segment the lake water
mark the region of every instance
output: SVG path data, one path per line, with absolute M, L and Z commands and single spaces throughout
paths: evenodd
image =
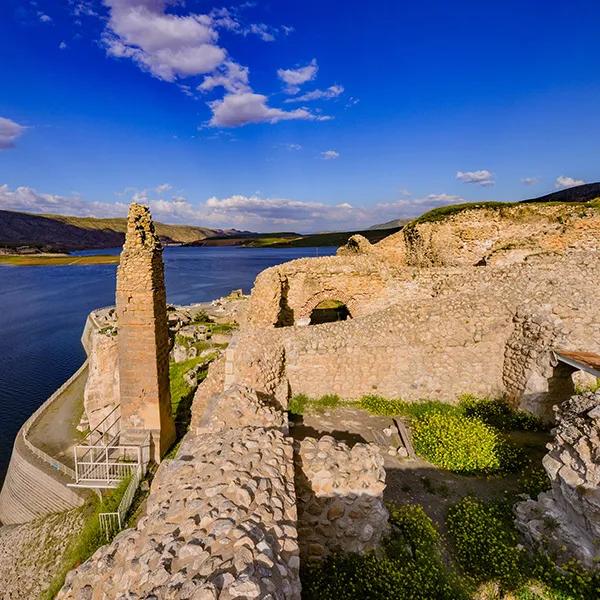
M 81 365 L 85 358 L 80 338 L 87 315 L 92 309 L 114 304 L 116 265 L 91 265 L 56 267 L 0 267 L 0 485 L 3 480 L 16 433 L 31 413 Z M 257 274 L 265 268 L 300 257 L 335 254 L 335 248 L 258 249 L 235 247 L 194 248 L 168 247 L 164 252 L 167 298 L 169 303 L 184 304 L 212 300 L 240 287 L 248 294 Z M 102 253 L 117 253 L 117 249 Z

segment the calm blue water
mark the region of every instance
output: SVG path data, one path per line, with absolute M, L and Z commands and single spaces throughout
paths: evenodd
M 95 308 L 114 304 L 116 265 L 91 265 L 78 267 L 0 267 L 0 485 L 3 480 L 15 436 L 20 426 L 36 408 L 80 366 L 85 357 L 80 338 L 87 314 Z M 258 249 L 229 247 L 219 248 L 194 248 L 170 247 L 164 251 L 167 296 L 170 303 L 185 304 L 211 300 L 238 288 L 249 292 L 258 273 L 267 267 L 299 257 L 334 254 L 335 248 Z

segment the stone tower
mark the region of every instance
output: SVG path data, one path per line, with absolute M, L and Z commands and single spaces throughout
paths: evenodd
M 175 439 L 175 428 L 171 413 L 169 374 L 169 342 L 162 254 L 162 247 L 156 233 L 148 207 L 132 203 L 129 209 L 126 237 L 117 273 L 116 300 L 119 327 L 118 348 L 120 387 L 121 429 L 123 441 L 139 439 L 139 434 L 151 433 L 151 453 L 157 463 Z

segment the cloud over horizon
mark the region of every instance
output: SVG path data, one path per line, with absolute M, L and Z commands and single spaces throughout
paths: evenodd
M 12 189 L 6 184 L 0 186 L 0 209 L 34 213 L 48 213 L 88 217 L 126 217 L 129 200 L 149 205 L 156 220 L 167 223 L 197 225 L 220 229 L 232 228 L 265 232 L 292 230 L 302 233 L 322 231 L 360 230 L 393 219 L 411 218 L 436 207 L 464 201 L 461 196 L 444 193 L 431 194 L 421 197 L 403 197 L 397 201 L 383 202 L 367 207 L 356 206 L 344 201 L 331 203 L 254 195 L 236 194 L 221 198 L 214 196 L 200 202 L 192 202 L 179 192 L 173 194 L 173 185 L 163 183 L 147 189 L 137 190 L 130 188 L 118 194 L 121 199 L 113 202 L 88 201 L 76 194 L 66 195 L 42 193 L 30 187 L 22 186 Z
M 567 176 L 562 175 L 557 177 L 555 181 L 555 189 L 565 189 L 585 184 L 586 182 L 581 179 L 577 179 Z

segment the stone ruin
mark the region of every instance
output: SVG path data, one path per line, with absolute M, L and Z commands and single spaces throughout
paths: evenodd
M 537 500 L 529 500 L 516 505 L 516 524 L 531 544 L 553 554 L 561 561 L 573 556 L 589 568 L 596 568 L 600 559 L 600 393 L 591 393 L 576 395 L 562 405 L 556 407 L 556 427 L 554 440 L 549 445 L 549 452 L 542 461 L 551 483 L 551 489 L 540 494 Z
M 228 600 L 240 598 L 300 599 L 299 559 L 321 558 L 332 551 L 344 550 L 362 552 L 375 548 L 387 530 L 387 514 L 382 498 L 385 476 L 377 447 L 359 443 L 352 448 L 326 437 L 318 441 L 307 439 L 295 445 L 287 433 L 287 417 L 273 398 L 239 385 L 218 393 L 203 384 L 198 390 L 193 408 L 196 424 L 185 437 L 175 459 L 163 461 L 153 481 L 145 514 L 135 528 L 122 531 L 110 544 L 99 549 L 87 562 L 69 574 L 58 599 L 142 598 Z M 211 376 L 223 383 L 223 372 L 215 366 Z
M 119 333 L 117 337 L 121 420 L 121 436 L 124 443 L 148 432 L 152 434 L 153 455 L 157 463 L 175 439 L 175 428 L 171 413 L 169 378 L 169 343 L 162 249 L 147 207 L 134 203 L 130 206 L 125 240 L 117 273 L 116 300 Z

